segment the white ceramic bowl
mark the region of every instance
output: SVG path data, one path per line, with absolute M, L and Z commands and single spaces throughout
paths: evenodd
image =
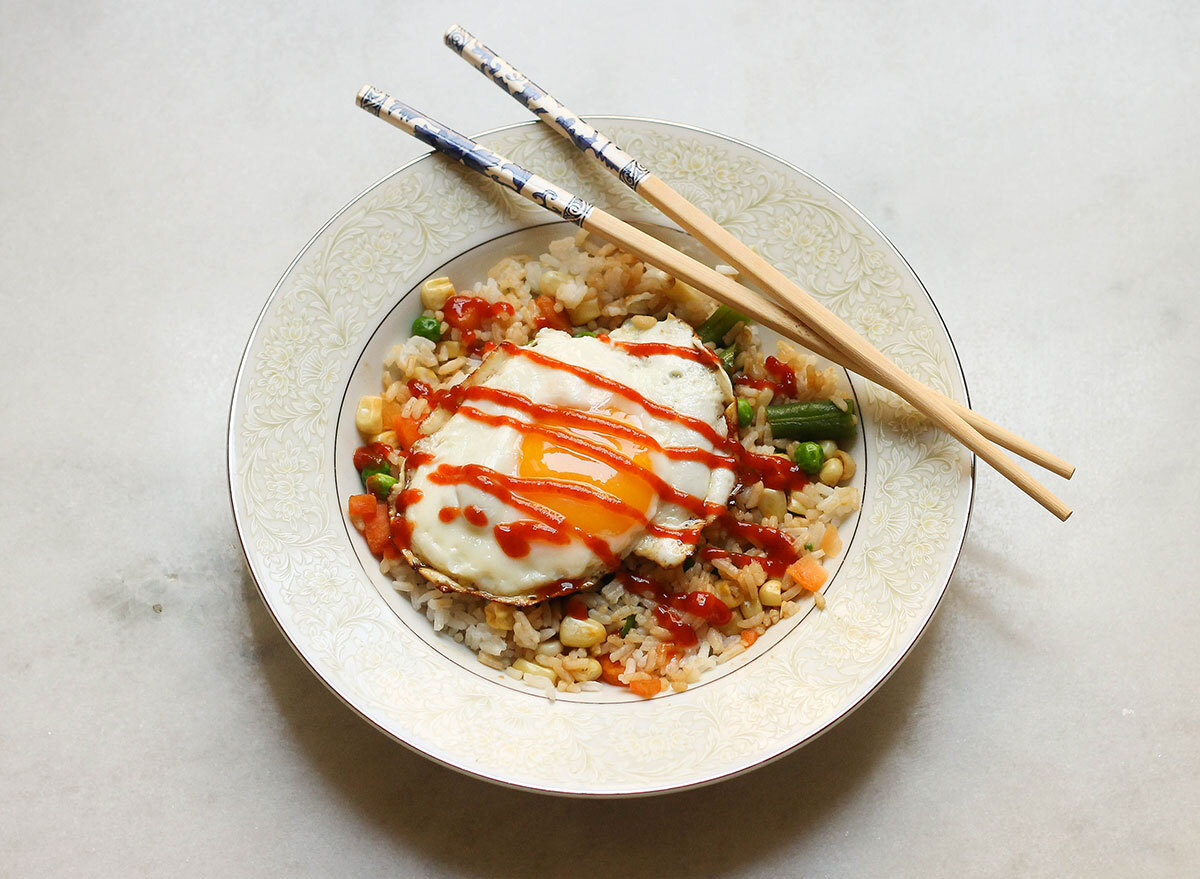
M 289 640 L 318 676 L 364 718 L 406 745 L 454 768 L 500 783 L 552 793 L 607 796 L 639 795 L 705 784 L 761 765 L 815 738 L 855 708 L 893 671 L 924 630 L 947 585 L 964 537 L 973 491 L 973 460 L 955 442 L 931 430 L 893 397 L 861 379 L 845 376 L 862 412 L 862 433 L 855 447 L 863 509 L 842 528 L 847 544 L 824 591 L 827 608 L 807 610 L 771 628 L 746 654 L 722 666 L 687 691 L 641 700 L 624 690 L 560 695 L 556 703 L 478 663 L 465 647 L 440 634 L 393 589 L 344 515 L 346 498 L 359 490 L 350 455 L 358 444 L 353 405 L 362 393 L 376 393 L 383 357 L 420 311 L 419 284 L 432 275 L 477 280 L 504 253 L 538 252 L 542 243 L 576 229 L 441 157 L 425 155 L 354 198 L 305 246 L 272 293 L 248 341 L 235 388 L 229 425 L 229 475 L 234 513 L 248 563 L 266 603 Z M 836 311 L 906 370 L 955 399 L 966 402 L 964 379 L 947 331 L 916 275 L 883 235 L 835 193 L 799 170 L 749 145 L 686 126 L 617 116 L 603 121 L 603 130 Z M 531 169 L 713 262 L 647 205 L 541 125 L 531 122 L 484 134 L 481 140 Z

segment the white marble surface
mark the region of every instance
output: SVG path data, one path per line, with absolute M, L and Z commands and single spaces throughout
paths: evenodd
M 596 4 L 521 4 L 536 26 L 484 4 L 37 3 L 11 0 L 0 7 L 0 209 L 0 334 L 5 569 L 0 634 L 0 875 L 20 876 L 680 875 L 927 875 L 1184 876 L 1200 861 L 1200 682 L 1197 484 L 1200 134 L 1196 4 L 916 4 L 660 3 L 598 20 Z M 434 766 L 366 727 L 313 678 L 274 629 L 244 569 L 229 509 L 224 468 L 226 409 L 241 348 L 267 293 L 299 247 L 346 199 L 419 151 L 417 143 L 368 122 L 351 100 L 363 81 L 377 82 L 468 131 L 521 120 L 519 108 L 440 47 L 440 32 L 453 19 L 474 30 L 581 111 L 639 114 L 695 123 L 748 140 L 797 162 L 847 196 L 890 235 L 930 288 L 959 347 L 977 407 L 1076 461 L 1080 474 L 1061 491 L 1078 512 L 1064 527 L 993 474 L 982 472 L 971 530 L 947 599 L 923 641 L 887 686 L 831 735 L 770 767 L 708 790 L 621 804 L 557 800 L 505 791 Z

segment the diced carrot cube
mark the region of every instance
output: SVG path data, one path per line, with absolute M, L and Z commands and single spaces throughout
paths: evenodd
M 554 310 L 554 297 L 548 296 L 541 296 L 534 301 L 542 315 L 534 321 L 539 328 L 552 328 L 564 330 L 571 330 L 571 324 L 567 315 L 563 312 Z
M 386 502 L 376 500 L 376 512 L 374 516 L 366 520 L 364 534 L 372 553 L 378 555 L 382 554 L 385 548 L 390 543 L 391 532 Z
M 605 682 L 615 686 L 626 686 L 625 683 L 619 680 L 618 676 L 624 672 L 624 664 L 613 660 L 607 653 L 598 657 L 602 668 L 602 672 L 601 677 Z
M 352 516 L 357 516 L 363 519 L 364 521 L 372 519 L 376 514 L 377 510 L 377 499 L 373 494 L 352 495 L 348 502 L 348 513 Z
M 837 527 L 830 523 L 826 528 L 820 543 L 820 549 L 824 552 L 826 557 L 832 557 L 837 555 L 842 549 L 842 542 L 839 535 Z
M 392 426 L 397 435 L 401 448 L 406 451 L 411 450 L 412 446 L 420 437 L 420 430 L 421 422 L 410 419 L 397 415 L 391 421 Z
M 642 698 L 650 698 L 658 694 L 661 690 L 661 681 L 657 678 L 635 680 L 629 684 L 631 691 Z
M 787 572 L 798 585 L 810 592 L 817 592 L 826 581 L 828 574 L 821 564 L 810 556 L 805 556 L 787 568 Z
M 749 648 L 755 643 L 759 636 L 757 632 L 750 629 L 741 631 L 740 638 L 744 647 Z

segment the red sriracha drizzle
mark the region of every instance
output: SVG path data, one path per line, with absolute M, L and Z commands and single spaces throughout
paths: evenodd
M 583 447 L 619 470 L 634 472 L 646 479 L 664 500 L 684 507 L 697 517 L 712 514 L 734 523 L 729 530 L 736 536 L 747 536 L 747 530 L 720 509 L 676 489 L 655 474 L 606 449 L 597 447 L 553 425 L 588 427 L 595 418 L 584 412 L 538 403 L 513 392 L 477 385 L 468 387 L 460 386 L 431 394 L 431 403 L 485 423 L 508 426 L 524 433 L 543 434 L 561 443 Z M 788 491 L 804 487 L 809 479 L 800 467 L 785 456 L 750 453 L 732 435 L 719 433 L 705 422 L 681 414 L 648 399 L 627 386 L 585 368 L 561 362 L 507 342 L 499 346 L 509 354 L 570 373 L 630 400 L 654 416 L 683 423 L 714 444 L 713 452 L 694 447 L 658 449 L 669 457 L 704 461 L 708 466 L 734 469 L 742 486 L 762 481 L 766 487 Z M 572 532 L 615 568 L 616 560 L 603 542 L 581 532 L 560 516 L 545 514 L 549 511 L 537 504 L 519 504 L 532 519 L 503 526 L 495 532 L 503 551 L 517 558 L 529 554 L 529 540 L 542 540 L 565 545 Z M 429 478 L 443 484 L 471 483 L 504 501 L 519 497 L 525 481 L 476 466 L 452 468 L 440 467 Z M 482 411 L 462 403 L 476 399 L 493 401 L 527 414 L 527 420 Z M 777 541 L 764 536 L 754 544 L 770 551 L 790 545 L 785 535 L 775 531 Z M 619 499 L 602 496 L 592 498 L 628 515 Z M 537 484 L 539 490 L 577 491 L 574 487 Z M 637 350 L 637 354 L 671 354 L 655 345 L 653 352 Z M 651 525 L 652 534 L 670 530 Z
M 698 638 L 694 630 L 680 615 L 676 610 L 660 604 L 654 608 L 654 615 L 659 625 L 670 633 L 675 644 L 686 649 L 698 644 Z
M 688 610 L 689 594 L 665 592 L 654 580 L 626 571 L 621 574 L 621 581 L 626 589 L 658 603 L 653 612 L 658 624 L 670 633 L 675 644 L 685 649 L 698 644 L 698 639 L 693 629 L 680 614 L 678 610 Z
M 484 320 L 491 316 L 491 305 L 485 300 L 478 297 L 464 295 L 456 295 L 449 298 L 443 306 L 443 311 L 446 322 L 452 327 L 461 330 L 479 330 Z
M 360 473 L 363 469 L 388 466 L 388 457 L 394 450 L 392 446 L 381 442 L 377 442 L 357 448 L 353 457 L 354 466 Z
M 557 406 L 537 403 L 522 395 L 479 385 L 432 392 L 427 384 L 413 379 L 408 386 L 413 395 L 427 397 L 433 406 L 451 409 L 476 420 L 513 427 L 523 433 L 544 434 L 556 441 L 583 448 L 621 470 L 637 471 L 663 500 L 682 506 L 697 517 L 716 514 L 712 527 L 765 552 L 762 557 L 710 547 L 700 551 L 701 560 L 727 558 L 742 566 L 758 561 L 770 576 L 780 576 L 799 555 L 788 536 L 780 530 L 739 521 L 726 510 L 686 494 L 626 458 L 574 435 L 569 427 L 590 428 L 596 416 Z M 576 487 L 516 478 L 476 465 L 453 467 L 443 465 L 428 476 L 433 483 L 469 484 L 524 512 L 528 518 L 496 525 L 492 530 L 499 547 L 512 558 L 527 557 L 535 540 L 561 546 L 579 538 L 613 570 L 620 562 L 606 542 L 578 527 L 561 515 L 522 496 L 522 489 L 530 486 L 544 492 L 552 488 L 566 495 L 583 491 L 622 515 L 630 512 L 622 500 Z M 734 430 L 722 434 L 703 421 L 682 414 L 657 403 L 609 377 L 505 342 L 499 346 L 508 353 L 566 372 L 630 400 L 654 416 L 684 424 L 714 445 L 711 451 L 693 447 L 658 448 L 666 457 L 702 461 L 711 466 L 733 469 L 741 486 L 762 482 L 766 488 L 790 491 L 806 486 L 810 478 L 786 456 L 752 453 L 742 447 Z M 623 571 L 627 587 L 658 602 L 656 618 L 682 648 L 695 645 L 697 636 L 679 612 L 686 611 L 719 627 L 731 620 L 731 612 L 717 596 L 702 591 L 685 594 L 665 593 L 651 581 Z M 470 341 L 486 319 L 511 312 L 511 306 L 462 295 L 446 300 L 446 320 Z M 395 546 L 406 550 L 411 538 L 411 525 L 404 517 L 404 508 L 420 499 L 419 490 L 401 492 L 391 525 Z M 777 388 L 778 394 L 796 395 L 796 372 L 772 356 L 765 365 L 774 380 L 745 380 Z M 644 356 L 669 354 L 704 362 L 712 353 L 652 343 L 619 343 L 631 353 Z M 442 508 L 438 516 L 448 522 L 460 515 L 477 528 L 488 524 L 487 516 L 476 506 Z M 391 448 L 374 443 L 355 452 L 355 466 L 360 469 L 386 461 Z M 476 399 L 493 401 L 524 413 L 528 420 L 484 412 L 463 402 Z M 567 323 L 564 315 L 554 311 L 548 296 L 537 300 L 547 326 Z M 644 516 L 637 516 L 651 533 L 682 537 L 685 533 L 646 522 Z M 410 454 L 406 465 L 413 470 L 433 460 L 428 454 Z M 563 582 L 546 591 L 547 597 L 571 591 L 578 584 Z M 611 422 L 605 421 L 606 430 L 614 430 Z
M 443 312 L 446 322 L 452 327 L 459 330 L 463 344 L 469 351 L 481 347 L 476 332 L 482 328 L 485 321 L 505 317 L 511 318 L 515 311 L 511 304 L 504 302 L 491 303 L 480 297 L 459 294 L 449 298 L 443 307 Z
M 392 540 L 397 549 L 404 550 L 409 550 L 413 528 L 411 521 L 404 517 L 404 511 L 407 507 L 420 501 L 423 495 L 420 489 L 410 488 L 401 492 L 396 504 L 396 515 L 390 519 L 390 524 Z
M 722 626 L 730 622 L 732 618 L 732 611 L 715 594 L 702 590 L 698 590 L 693 592 L 687 593 L 684 608 L 689 612 L 704 619 L 714 626 Z
M 735 385 L 745 387 L 753 387 L 759 389 L 771 388 L 777 396 L 793 398 L 797 396 L 797 377 L 794 369 L 773 356 L 768 356 L 763 364 L 771 379 L 756 379 L 745 376 L 738 376 L 735 380 Z
M 505 302 L 488 303 L 484 298 L 459 294 L 449 298 L 443 308 L 445 319 L 450 326 L 461 331 L 475 331 L 481 329 L 485 320 L 498 318 L 502 316 L 512 317 L 514 313 L 513 305 Z
M 783 363 L 773 356 L 768 356 L 764 363 L 765 370 L 775 378 L 777 386 L 783 395 L 794 398 L 797 394 L 796 374 L 793 368 Z
M 569 542 L 570 537 L 565 531 L 550 524 L 529 520 L 519 520 L 514 522 L 499 524 L 494 527 L 493 532 L 498 544 L 507 555 L 513 558 L 523 558 L 531 552 L 531 540 L 540 540 L 558 545 L 564 545 Z

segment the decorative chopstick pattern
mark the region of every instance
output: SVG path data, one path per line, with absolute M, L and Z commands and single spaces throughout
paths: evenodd
M 367 85 L 360 90 L 356 98 L 357 105 L 376 116 L 405 131 L 440 152 L 557 214 L 567 221 L 582 226 L 594 208 L 590 203 L 455 131 L 431 119 L 398 99 Z
M 635 191 L 649 172 L 642 164 L 518 71 L 510 64 L 460 26 L 452 25 L 443 36 L 446 45 L 505 90 L 516 100 L 565 137 L 569 138 L 580 150 L 594 155 L 625 184 Z

